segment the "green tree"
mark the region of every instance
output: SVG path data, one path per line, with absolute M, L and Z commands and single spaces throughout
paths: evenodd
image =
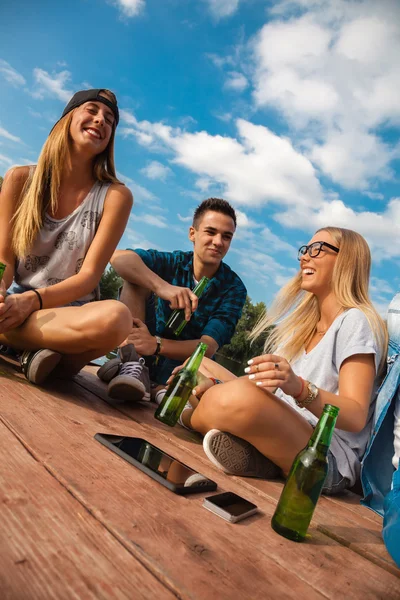
M 249 335 L 255 325 L 261 317 L 266 312 L 266 306 L 264 302 L 253 304 L 249 296 L 247 296 L 243 309 L 242 314 L 238 322 L 233 336 L 229 345 L 225 345 L 219 352 L 227 357 L 244 364 L 251 357 L 263 354 L 265 340 L 268 334 L 268 331 L 252 342 L 249 339 Z
M 101 278 L 100 283 L 100 300 L 112 299 L 116 299 L 118 295 L 118 289 L 122 286 L 123 282 L 122 277 L 121 279 L 111 265 L 109 268 L 105 270 Z

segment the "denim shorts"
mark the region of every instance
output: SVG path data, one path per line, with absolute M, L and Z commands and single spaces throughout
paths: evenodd
M 329 449 L 327 458 L 328 460 L 328 473 L 322 491 L 323 495 L 334 495 L 339 494 L 348 488 L 350 483 L 349 479 L 341 475 L 341 474 L 338 470 L 336 458 Z

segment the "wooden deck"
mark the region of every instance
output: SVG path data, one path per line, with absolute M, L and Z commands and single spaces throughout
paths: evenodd
M 96 368 L 89 367 L 71 382 L 60 380 L 41 388 L 30 385 L 10 362 L 0 358 L 0 595 L 2 600 L 99 598 L 263 599 L 297 598 L 370 599 L 400 599 L 400 573 L 386 551 L 381 538 L 381 518 L 359 505 L 359 497 L 349 493 L 340 499 L 321 498 L 310 528 L 311 538 L 303 544 L 296 544 L 277 535 L 270 527 L 270 520 L 283 483 L 227 476 L 213 467 L 204 455 L 199 437 L 178 426 L 172 429 L 153 420 L 154 405 L 129 405 L 116 403 L 107 398 L 105 387 L 95 375 Z M 229 524 L 202 508 L 203 494 L 185 497 L 175 495 L 92 439 L 97 432 L 143 437 L 218 483 L 218 491 L 233 491 L 258 504 L 261 513 L 238 524 Z

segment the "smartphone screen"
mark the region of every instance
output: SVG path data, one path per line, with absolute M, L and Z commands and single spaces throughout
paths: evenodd
M 213 508 L 209 505 L 215 506 L 217 510 L 216 512 L 222 516 L 222 513 L 226 513 L 235 520 L 237 520 L 251 511 L 251 515 L 257 508 L 256 505 L 234 493 L 230 492 L 223 493 L 208 497 L 204 499 L 204 505 L 209 508 Z
M 102 443 L 139 468 L 143 466 L 142 470 L 149 474 L 153 474 L 156 479 L 174 491 L 181 493 L 189 493 L 196 491 L 216 490 L 216 484 L 207 478 L 145 440 L 141 438 L 126 437 L 104 434 L 96 434 L 95 438 Z

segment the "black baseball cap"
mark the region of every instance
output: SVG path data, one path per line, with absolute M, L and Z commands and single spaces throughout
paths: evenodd
M 115 124 L 117 125 L 119 121 L 119 112 L 117 104 L 111 101 L 107 98 L 105 96 L 101 95 L 102 89 L 91 89 L 89 90 L 85 90 L 79 91 L 74 94 L 64 109 L 61 118 L 62 118 L 72 110 L 87 102 L 91 101 L 95 101 L 103 103 L 111 109 L 114 115 L 115 119 Z

